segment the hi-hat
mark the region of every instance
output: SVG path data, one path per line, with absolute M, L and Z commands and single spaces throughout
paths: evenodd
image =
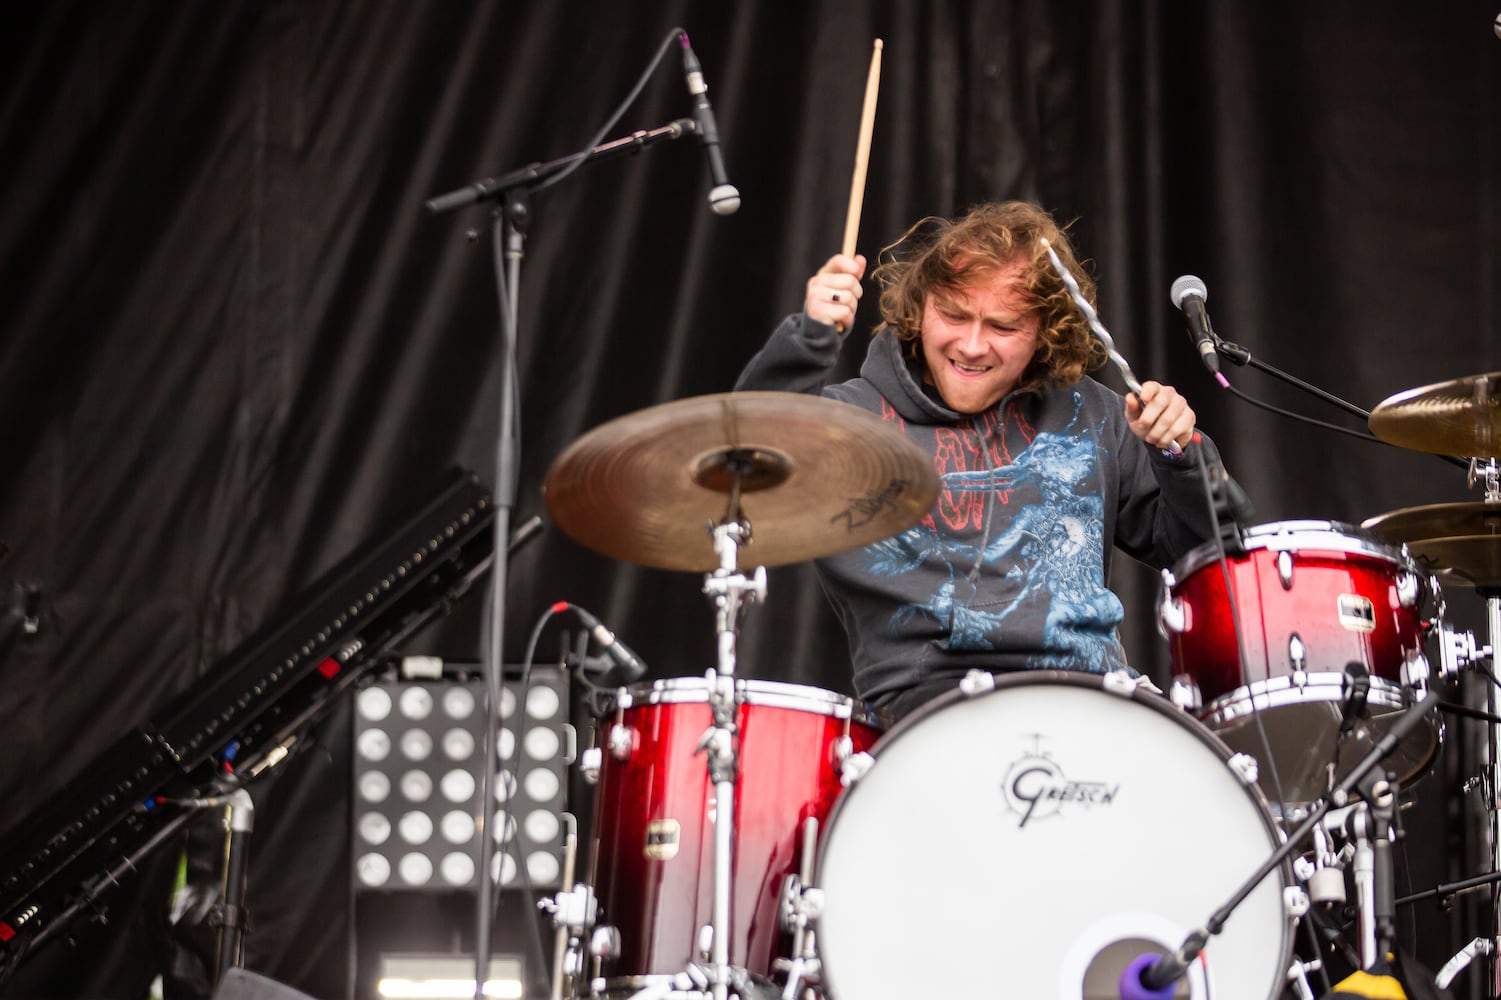
M 1387 398 L 1372 411 L 1369 421 L 1371 432 L 1382 440 L 1403 448 L 1461 457 L 1501 458 L 1501 372 L 1461 378 L 1408 390 Z
M 542 486 L 551 519 L 576 541 L 608 557 L 658 568 L 706 572 L 719 568 L 710 529 L 726 518 L 735 490 L 752 538 L 739 551 L 739 567 L 775 566 L 828 556 L 889 538 L 920 520 L 935 502 L 940 484 L 929 456 L 892 425 L 855 406 L 815 396 L 781 392 L 741 392 L 694 397 L 657 406 L 615 419 L 581 436 L 554 461 Z
M 1469 502 L 1432 505 L 1395 510 L 1366 520 L 1362 526 L 1390 542 L 1406 544 L 1409 552 L 1429 568 L 1444 570 L 1480 588 L 1501 588 L 1501 503 Z

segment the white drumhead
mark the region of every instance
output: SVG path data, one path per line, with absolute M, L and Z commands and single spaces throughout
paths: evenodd
M 839 799 L 822 844 L 817 881 L 826 895 L 817 939 L 829 993 L 838 1000 L 906 1000 L 922 996 L 1116 997 L 1120 970 L 1145 951 L 1177 947 L 1190 930 L 1204 924 L 1277 847 L 1277 835 L 1259 792 L 1245 786 L 1226 764 L 1230 753 L 1205 728 L 1154 695 L 1123 696 L 1105 691 L 1096 676 L 1049 673 L 1006 676 L 987 694 L 949 697 L 896 727 L 875 749 L 875 765 Z M 1285 870 L 1265 878 L 1207 947 L 1202 963 L 1179 993 L 1216 1000 L 1262 1000 L 1280 990 L 1290 954 L 1291 925 L 1282 900 Z

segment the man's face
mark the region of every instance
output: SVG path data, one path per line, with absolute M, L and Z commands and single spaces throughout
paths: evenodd
M 950 408 L 963 414 L 976 414 L 994 405 L 1016 386 L 1038 347 L 1038 317 L 1029 311 L 1019 284 L 1025 263 L 1019 261 L 996 270 L 983 272 L 952 292 L 930 293 L 925 303 L 921 331 L 922 352 L 927 368 L 927 378 Z

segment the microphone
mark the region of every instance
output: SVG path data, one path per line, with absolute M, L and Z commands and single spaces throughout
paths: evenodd
M 699 137 L 707 158 L 711 177 L 714 186 L 709 193 L 708 200 L 714 213 L 723 216 L 733 214 L 740 208 L 741 198 L 739 190 L 729 183 L 724 166 L 715 116 L 707 96 L 707 89 L 699 62 L 691 47 L 687 33 L 683 32 L 679 36 L 683 54 L 683 65 L 688 91 L 693 100 L 693 113 Z
M 1370 686 L 1370 676 L 1364 664 L 1359 661 L 1350 661 L 1346 665 L 1341 685 L 1344 695 L 1341 712 L 1341 723 L 1338 736 L 1345 737 L 1352 732 L 1357 722 L 1366 712 Z
M 1193 931 L 1176 951 L 1163 954 L 1149 952 L 1139 956 L 1129 964 L 1122 974 L 1119 984 L 1122 1000 L 1170 1000 L 1175 990 L 1176 983 L 1185 976 L 1208 942 L 1209 934 L 1202 928 Z
M 602 650 L 614 663 L 619 673 L 620 683 L 627 684 L 639 680 L 646 672 L 646 666 L 633 651 L 622 642 L 592 614 L 573 604 L 565 605 L 575 612 L 589 630 L 591 635 Z
M 1123 971 L 1118 982 L 1118 992 L 1120 1000 L 1170 1000 L 1176 992 L 1176 978 L 1159 987 L 1150 987 L 1142 980 L 1160 956 L 1154 953 L 1145 953 L 1132 960 Z
M 1220 364 L 1215 345 L 1217 338 L 1210 323 L 1205 305 L 1207 298 L 1207 288 L 1201 279 L 1193 275 L 1182 275 L 1171 284 L 1170 295 L 1173 304 L 1185 314 L 1190 336 L 1207 370 L 1216 375 L 1220 373 Z

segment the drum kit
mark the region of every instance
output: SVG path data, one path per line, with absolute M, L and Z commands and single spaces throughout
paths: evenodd
M 558 932 L 553 998 L 906 1000 L 920 996 L 1256 998 L 1314 994 L 1307 978 L 1320 959 L 1296 954 L 1293 929 L 1309 907 L 1340 903 L 1354 886 L 1361 966 L 1371 967 L 1393 946 L 1390 865 L 1394 800 L 1434 766 L 1444 735 L 1429 683 L 1474 668 L 1488 676 L 1501 633 L 1501 373 L 1418 388 L 1383 401 L 1369 421 L 1376 436 L 1404 448 L 1470 458 L 1471 484 L 1484 486 L 1485 500 L 1396 510 L 1362 524 L 1298 520 L 1247 526 L 1187 554 L 1165 573 L 1156 615 L 1174 667 L 1168 692 L 1121 673 L 972 671 L 960 685 L 895 724 L 856 700 L 816 688 L 736 677 L 736 644 L 746 609 L 766 596 L 766 569 L 851 550 L 900 533 L 926 515 L 941 488 L 928 455 L 875 415 L 828 399 L 785 393 L 734 393 L 685 399 L 622 417 L 583 435 L 554 462 L 543 486 L 552 520 L 578 541 L 615 560 L 701 574 L 716 615 L 717 661 L 704 675 L 622 687 L 597 720 L 595 743 L 580 765 L 596 789 L 589 874 L 543 902 Z M 1441 582 L 1474 586 L 1487 603 L 1488 644 L 1446 626 Z M 1494 872 L 1499 872 L 1497 683 L 1486 683 L 1491 737 L 1484 785 Z M 1185 959 L 1175 982 L 1152 993 L 1125 988 L 1125 969 L 1175 952 Z M 1197 844 L 1204 858 L 1165 865 L 1156 849 L 1169 842 Z M 1496 925 L 1466 955 L 1491 955 Z

